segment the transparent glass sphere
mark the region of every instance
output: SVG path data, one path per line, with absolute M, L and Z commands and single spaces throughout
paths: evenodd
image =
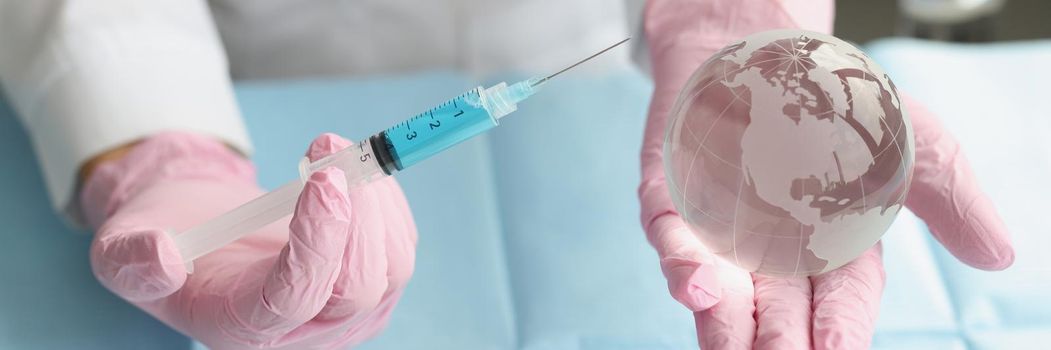
M 903 206 L 912 173 L 914 147 L 911 126 L 894 85 L 880 67 L 853 45 L 826 34 L 797 30 L 777 30 L 754 34 L 717 52 L 692 75 L 672 109 L 664 146 L 664 164 L 673 201 L 693 232 L 714 253 L 748 271 L 774 276 L 808 276 L 832 270 L 854 259 L 877 242 Z

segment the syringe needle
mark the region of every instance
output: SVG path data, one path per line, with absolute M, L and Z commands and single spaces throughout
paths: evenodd
M 573 68 L 598 56 L 628 41 L 632 38 L 628 37 L 604 49 L 581 60 L 552 74 L 534 82 L 530 85 L 533 87 L 537 86 L 558 75 Z

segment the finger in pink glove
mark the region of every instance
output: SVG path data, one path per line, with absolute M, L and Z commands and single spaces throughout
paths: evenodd
M 1015 257 L 1009 233 L 991 201 L 981 189 L 965 156 L 958 141 L 944 129 L 936 116 L 919 103 L 906 94 L 902 94 L 905 107 L 909 113 L 915 135 L 915 161 L 913 179 L 905 205 L 925 222 L 936 239 L 958 259 L 971 266 L 985 270 L 1002 270 L 1011 265 Z

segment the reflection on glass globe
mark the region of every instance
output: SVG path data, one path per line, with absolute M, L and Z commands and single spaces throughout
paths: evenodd
M 894 85 L 880 67 L 853 45 L 828 35 L 800 30 L 778 30 L 753 34 L 715 54 L 691 76 L 672 109 L 664 147 L 664 164 L 673 201 L 693 232 L 712 252 L 746 270 L 772 276 L 803 276 L 819 274 L 844 265 L 874 245 L 890 225 L 903 204 L 911 178 L 914 148 L 911 127 Z

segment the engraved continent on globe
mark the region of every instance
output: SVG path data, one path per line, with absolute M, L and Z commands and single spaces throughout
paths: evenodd
M 911 127 L 894 86 L 882 69 L 856 47 L 832 36 L 799 30 L 779 30 L 754 34 L 716 53 L 690 77 L 672 110 L 664 147 L 665 169 L 673 201 L 690 228 L 712 252 L 746 270 L 773 276 L 805 276 L 825 272 L 848 263 L 877 242 L 903 205 L 912 174 L 913 146 Z

